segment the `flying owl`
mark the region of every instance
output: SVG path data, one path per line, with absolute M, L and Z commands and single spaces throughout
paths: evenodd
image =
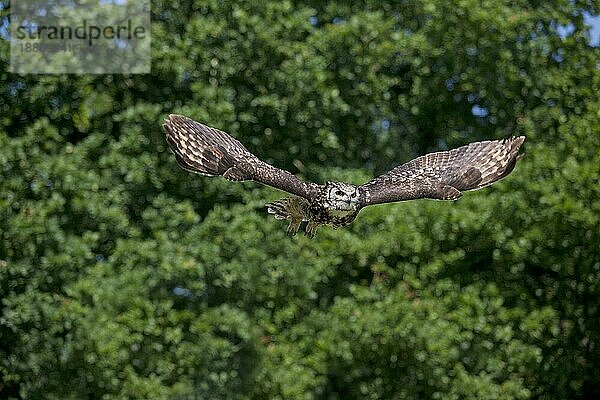
M 450 150 L 426 154 L 394 168 L 388 172 L 360 186 L 342 182 L 328 182 L 324 185 L 301 181 L 295 175 L 266 163 L 248 151 L 240 142 L 221 130 L 212 128 L 183 116 L 172 114 L 165 120 L 164 127 L 168 144 L 173 152 L 179 165 L 186 170 L 207 176 L 221 176 L 232 181 L 253 180 L 295 195 L 266 204 L 268 213 L 279 219 L 289 220 L 288 234 L 295 235 L 303 222 L 307 222 L 305 232 L 310 238 L 314 236 L 319 225 L 329 225 L 335 229 L 350 224 L 362 208 L 370 205 L 425 198 L 441 200 L 456 200 L 461 197 L 463 191 L 483 188 L 508 175 L 513 169 L 519 157 L 518 151 L 525 139 L 524 135 L 501 140 L 475 142 Z

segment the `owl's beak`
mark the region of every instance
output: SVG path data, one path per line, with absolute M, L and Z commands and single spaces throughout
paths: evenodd
M 347 210 L 351 210 L 353 209 L 352 205 L 352 201 L 350 198 L 344 201 L 344 204 L 345 202 L 347 206 Z

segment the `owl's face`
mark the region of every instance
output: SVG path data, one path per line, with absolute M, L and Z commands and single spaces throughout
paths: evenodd
M 357 209 L 359 204 L 359 196 L 358 187 L 348 184 L 340 182 L 328 182 L 326 186 L 327 194 L 327 199 L 329 206 L 336 210 L 349 211 L 353 211 Z

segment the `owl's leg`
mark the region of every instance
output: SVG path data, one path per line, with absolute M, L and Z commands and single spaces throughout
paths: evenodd
M 304 198 L 298 197 L 290 197 L 269 203 L 266 205 L 268 213 L 273 215 L 277 219 L 286 219 L 290 221 L 289 225 L 287 229 L 287 235 L 294 236 L 298 231 L 302 222 L 309 219 L 309 203 Z
M 316 223 L 310 220 L 306 226 L 305 235 L 306 236 L 312 239 L 315 235 L 319 224 Z

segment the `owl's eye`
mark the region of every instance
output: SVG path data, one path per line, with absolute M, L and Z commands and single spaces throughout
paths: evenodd
M 345 193 L 343 191 L 339 190 L 338 190 L 335 192 L 336 196 L 343 196 Z

